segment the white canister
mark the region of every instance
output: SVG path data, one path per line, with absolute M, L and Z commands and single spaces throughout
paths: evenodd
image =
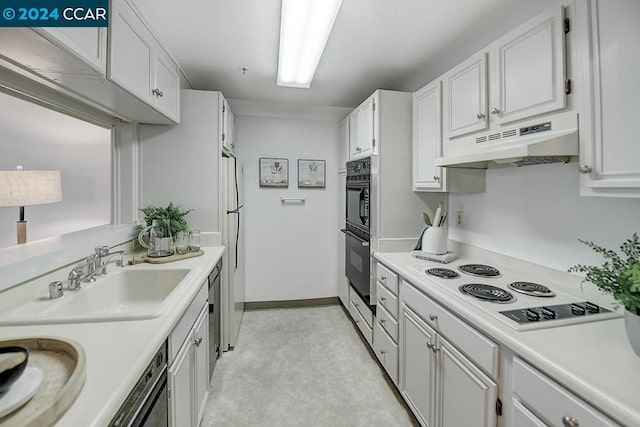
M 444 227 L 430 227 L 423 233 L 422 240 L 421 251 L 429 253 L 439 255 L 447 253 L 447 238 L 446 231 Z

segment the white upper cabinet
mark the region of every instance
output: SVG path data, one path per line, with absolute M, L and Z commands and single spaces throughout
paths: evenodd
M 222 101 L 221 109 L 222 119 L 221 133 L 220 137 L 223 145 L 223 148 L 231 154 L 235 154 L 236 147 L 235 136 L 235 117 L 233 113 L 227 100 L 223 97 L 221 97 Z
M 175 122 L 179 122 L 179 78 L 177 65 L 164 51 L 142 20 L 125 0 L 113 2 L 110 31 L 108 78 L 141 100 L 157 109 Z
M 449 71 L 441 79 L 445 83 L 443 116 L 445 139 L 454 141 L 467 140 L 469 135 L 486 130 L 499 130 L 502 125 L 563 109 L 567 106 L 565 91 L 565 52 L 564 9 L 560 6 L 554 6 L 515 29 Z M 471 144 L 475 143 L 472 136 Z
M 350 114 L 349 118 L 350 140 L 349 138 L 350 152 L 350 160 L 367 157 L 376 154 L 375 145 L 375 94 L 368 98 Z
M 446 123 L 447 137 L 452 138 L 488 128 L 487 109 L 487 81 L 486 72 L 487 68 L 486 53 L 480 52 L 465 61 L 447 73 L 446 78 Z
M 448 192 L 485 192 L 485 171 L 481 169 L 448 169 L 435 166 L 434 160 L 441 156 L 443 147 L 442 130 L 442 98 L 441 91 L 442 85 L 440 80 L 436 80 L 413 94 L 413 191 Z
M 494 47 L 490 54 L 491 95 L 489 111 L 495 124 L 502 124 L 565 108 L 566 107 L 564 58 L 565 54 L 564 20 L 563 7 L 557 6 L 539 15 L 495 42 Z
M 619 0 L 613 1 L 581 0 L 576 3 L 576 38 L 581 42 L 572 69 L 585 72 L 581 75 L 584 85 L 579 86 L 586 92 L 582 102 L 580 126 L 580 149 L 581 195 L 594 196 L 640 197 L 640 150 L 635 123 L 638 119 L 638 100 L 640 96 L 640 86 L 637 82 L 637 74 L 640 67 L 640 27 L 637 20 L 640 15 L 640 3 L 636 0 Z
M 114 6 L 111 12 L 110 45 L 110 56 L 108 78 L 113 81 L 140 99 L 150 104 L 153 103 L 152 85 L 153 61 L 153 37 L 143 23 L 126 2 L 113 2 Z
M 90 65 L 104 77 L 106 73 L 107 55 L 107 28 L 103 27 L 48 27 L 37 29 L 44 37 L 56 44 L 66 49 Z
M 414 93 L 413 98 L 413 178 L 414 182 L 413 187 L 414 191 L 425 190 L 432 190 L 443 191 L 443 168 L 435 167 L 434 160 L 442 155 L 441 88 L 441 81 L 437 80 Z

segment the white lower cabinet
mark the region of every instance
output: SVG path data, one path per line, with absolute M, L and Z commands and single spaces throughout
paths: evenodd
M 198 427 L 204 413 L 204 405 L 208 395 L 209 373 L 208 305 L 206 301 L 193 326 L 188 332 L 184 341 L 176 356 L 172 361 L 168 371 L 169 397 L 169 416 L 170 426 L 179 427 Z
M 513 385 L 514 401 L 513 426 L 535 426 L 544 425 L 572 427 L 607 426 L 619 426 L 596 409 L 520 359 L 515 357 L 513 365 Z

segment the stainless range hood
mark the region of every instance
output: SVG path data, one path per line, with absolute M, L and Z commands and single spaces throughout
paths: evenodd
M 492 166 L 503 166 L 507 165 L 520 166 L 561 162 L 565 163 L 569 161 L 570 157 L 579 155 L 578 120 L 576 113 L 560 115 L 521 125 L 506 126 L 501 130 L 465 138 L 458 149 L 446 150 L 445 155 L 435 160 L 435 166 L 454 168 L 488 168 Z

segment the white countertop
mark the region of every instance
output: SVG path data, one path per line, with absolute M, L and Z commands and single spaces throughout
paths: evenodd
M 124 267 L 128 269 L 161 269 L 190 268 L 197 269 L 200 273 L 184 281 L 176 288 L 178 296 L 169 310 L 159 317 L 147 320 L 103 322 L 72 324 L 60 324 L 0 327 L 0 339 L 8 339 L 25 336 L 47 336 L 71 339 L 81 344 L 86 354 L 86 380 L 80 393 L 72 405 L 55 425 L 59 427 L 96 426 L 104 426 L 109 423 L 155 354 L 180 318 L 211 270 L 224 253 L 224 247 L 202 247 L 205 255 L 171 263 L 155 265 L 143 264 Z
M 481 311 L 470 302 L 436 286 L 426 275 L 419 272 L 432 267 L 448 267 L 442 264 L 413 258 L 409 253 L 376 253 L 375 258 L 482 332 L 510 349 L 517 355 L 535 366 L 571 391 L 601 410 L 611 418 L 625 425 L 640 426 L 640 358 L 633 351 L 626 336 L 623 318 L 529 331 L 518 331 Z M 518 262 L 518 268 L 541 268 L 521 262 Z M 479 262 L 475 255 L 469 262 Z M 491 262 L 486 258 L 479 261 Z M 564 273 L 554 272 L 555 275 Z

